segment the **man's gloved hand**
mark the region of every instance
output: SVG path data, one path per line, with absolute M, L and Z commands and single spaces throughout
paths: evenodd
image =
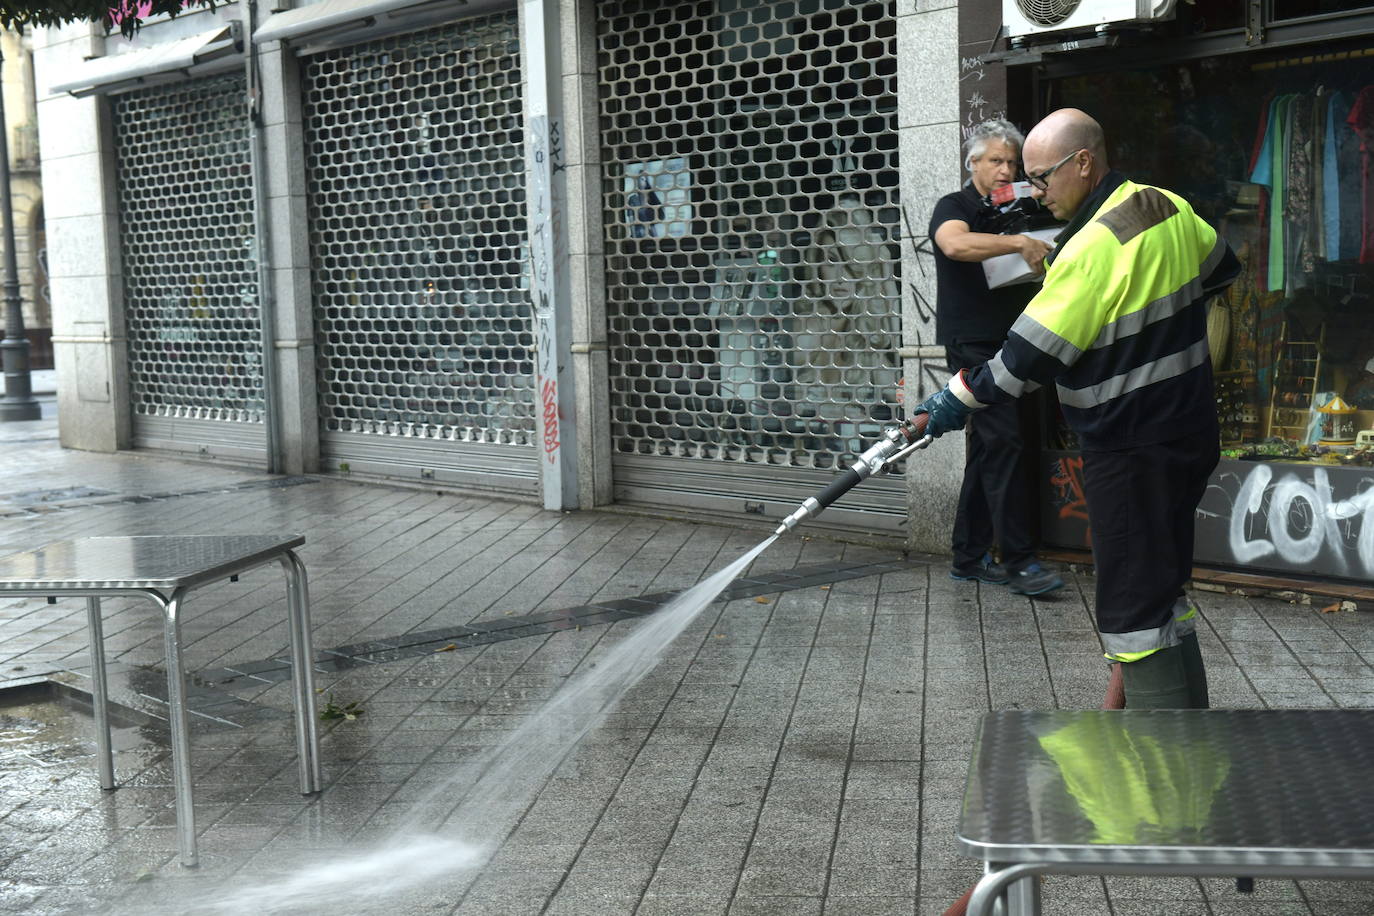
M 927 413 L 927 423 L 924 433 L 936 439 L 947 432 L 964 428 L 972 409 L 961 401 L 947 386 L 920 403 L 914 410 L 914 414 Z M 951 385 L 958 384 L 967 389 L 963 382 L 964 369 L 951 380 Z

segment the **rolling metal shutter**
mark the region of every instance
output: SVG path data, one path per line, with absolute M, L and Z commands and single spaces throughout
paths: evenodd
M 614 473 L 617 500 L 780 517 L 822 485 L 897 416 L 901 304 L 894 4 L 888 0 L 718 0 L 714 3 L 611 0 L 597 4 Z M 902 480 L 881 478 L 860 488 L 827 513 L 828 521 L 869 528 L 893 528 L 906 516 Z
M 517 23 L 514 11 L 466 19 L 446 26 L 310 55 L 302 60 L 313 294 L 317 349 L 322 464 L 392 477 L 442 480 L 508 492 L 538 492 L 532 314 L 529 300 L 521 75 Z
M 244 109 L 244 79 L 238 75 L 193 80 L 119 95 L 112 98 L 130 384 L 134 445 L 258 461 L 265 457 L 264 393 L 248 135 Z

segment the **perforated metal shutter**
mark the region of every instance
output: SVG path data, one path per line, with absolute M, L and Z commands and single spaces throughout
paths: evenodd
M 888 0 L 719 0 L 713 3 L 614 0 L 597 4 L 615 489 L 618 500 L 784 515 L 871 442 L 896 415 L 900 335 L 900 277 L 894 4 Z M 827 520 L 878 528 L 897 526 L 906 512 L 900 478 L 868 482 L 827 513 Z
M 322 463 L 396 477 L 418 477 L 521 492 L 537 491 L 531 309 L 528 295 L 521 76 L 516 15 L 511 11 L 311 56 L 303 61 L 314 309 L 318 352 Z
M 115 96 L 112 101 L 129 369 L 135 445 L 258 460 L 265 457 L 264 393 L 248 135 L 244 115 L 244 79 L 236 75 L 192 81 Z

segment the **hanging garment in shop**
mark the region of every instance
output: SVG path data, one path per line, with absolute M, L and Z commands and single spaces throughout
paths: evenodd
M 1358 257 L 1361 214 L 1351 191 L 1354 176 L 1360 172 L 1359 137 L 1347 122 L 1353 100 L 1349 93 L 1337 91 L 1332 93 L 1328 101 L 1323 146 L 1323 176 L 1325 255 L 1328 261 L 1337 261 Z
M 1250 180 L 1269 189 L 1270 193 L 1267 287 L 1270 291 L 1284 289 L 1285 245 L 1284 204 L 1286 197 L 1288 115 L 1294 95 L 1282 95 L 1275 98 L 1271 104 L 1265 134 Z
M 1286 185 L 1286 225 L 1285 266 L 1286 286 L 1288 290 L 1309 286 L 1311 275 L 1315 268 L 1314 253 L 1308 243 L 1309 232 L 1313 221 L 1313 142 L 1312 119 L 1313 99 L 1311 95 L 1301 94 L 1293 96 L 1290 109 Z
M 1359 262 L 1363 264 L 1374 263 L 1374 84 L 1363 88 L 1357 96 L 1346 120 L 1359 136 L 1361 159 L 1361 243 L 1359 251 Z

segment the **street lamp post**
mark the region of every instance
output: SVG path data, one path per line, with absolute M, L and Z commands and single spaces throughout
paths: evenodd
M 3 366 L 5 393 L 0 402 L 0 422 L 40 419 L 41 405 L 33 398 L 29 362 L 29 345 L 25 333 L 17 265 L 10 182 L 10 164 L 7 127 L 4 106 L 3 80 L 0 80 L 0 216 L 3 220 L 5 335 L 0 344 L 0 362 Z M 0 73 L 3 73 L 3 52 L 0 50 Z

